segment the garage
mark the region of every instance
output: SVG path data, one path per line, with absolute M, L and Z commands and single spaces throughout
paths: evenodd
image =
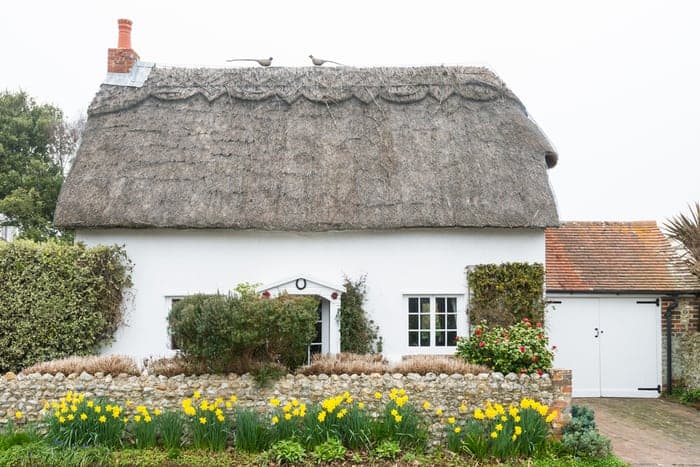
M 549 295 L 546 322 L 552 344 L 557 345 L 554 363 L 556 368 L 572 368 L 572 396 L 579 397 L 658 397 L 661 381 L 661 323 L 657 297 L 621 297 L 565 296 Z
M 653 220 L 632 222 L 568 222 L 545 231 L 546 253 L 546 293 L 547 303 L 545 323 L 552 345 L 556 345 L 554 367 L 572 369 L 572 396 L 577 397 L 658 397 L 663 388 L 662 375 L 666 361 L 662 358 L 665 347 L 662 335 L 662 304 L 670 304 L 678 297 L 697 290 L 699 282 L 678 261 L 669 243 Z

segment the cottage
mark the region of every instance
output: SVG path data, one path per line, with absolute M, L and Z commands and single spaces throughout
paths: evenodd
M 88 244 L 123 244 L 134 265 L 132 302 L 114 343 L 104 351 L 144 357 L 172 353 L 165 320 L 173 300 L 198 292 L 226 292 L 241 282 L 260 283 L 260 292 L 306 294 L 320 298 L 319 334 L 314 351 L 340 351 L 337 317 L 344 276 L 355 279 L 366 274 L 368 293 L 366 308 L 379 328 L 386 356 L 395 360 L 410 354 L 453 352 L 456 336 L 468 333 L 466 266 L 509 261 L 545 262 L 544 229 L 559 223 L 546 171 L 557 163 L 557 155 L 518 99 L 490 69 L 466 67 L 370 68 L 343 67 L 194 69 L 162 66 L 140 61 L 130 44 L 130 21 L 120 20 L 120 47 L 109 51 L 108 76 L 91 104 L 81 146 L 60 195 L 55 220 L 59 226 L 76 230 L 76 238 Z
M 683 376 L 683 360 L 697 350 L 681 348 L 681 334 L 692 334 L 697 342 L 698 311 L 700 283 L 677 258 L 668 240 L 653 221 L 633 222 L 566 222 L 558 228 L 546 229 L 546 284 L 549 307 L 546 318 L 551 342 L 559 347 L 554 362 L 556 367 L 573 369 L 573 397 L 658 397 L 662 387 L 662 371 L 672 366 L 675 377 Z M 672 340 L 677 342 L 673 366 L 664 360 L 667 319 L 666 311 L 673 302 Z

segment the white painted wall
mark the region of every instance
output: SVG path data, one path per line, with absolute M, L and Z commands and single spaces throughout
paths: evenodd
M 118 330 L 115 343 L 105 349 L 105 353 L 126 354 L 141 358 L 168 354 L 167 318 L 169 297 L 199 293 L 227 292 L 240 282 L 267 284 L 291 277 L 307 275 L 331 283 L 342 284 L 344 274 L 354 280 L 366 273 L 368 294 L 366 308 L 378 325 L 384 340 L 384 353 L 390 360 L 399 360 L 402 355 L 423 353 L 427 350 L 408 346 L 408 321 L 404 298 L 408 294 L 459 294 L 458 309 L 466 311 L 466 284 L 465 267 L 469 265 L 513 261 L 544 262 L 544 230 L 534 229 L 417 229 L 394 231 L 295 233 L 213 230 L 145 230 L 111 229 L 102 231 L 84 230 L 76 232 L 77 239 L 89 245 L 104 244 L 126 245 L 127 254 L 134 264 L 133 279 L 133 299 L 126 316 L 126 325 Z M 460 336 L 467 333 L 467 318 L 464 312 L 459 314 L 458 328 Z M 428 350 L 437 353 L 452 353 L 453 347 Z

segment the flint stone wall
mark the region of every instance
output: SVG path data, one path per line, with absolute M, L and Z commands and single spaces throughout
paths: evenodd
M 165 409 L 180 409 L 181 399 L 191 397 L 195 390 L 201 391 L 202 397 L 212 400 L 218 397 L 227 398 L 235 394 L 238 399 L 237 406 L 264 410 L 272 397 L 285 401 L 294 398 L 307 403 L 315 403 L 347 391 L 358 401 L 364 401 L 371 411 L 379 405 L 374 396 L 377 391 L 385 394 L 382 404 L 386 402 L 387 393 L 393 388 L 405 389 L 412 403 L 418 407 L 425 401 L 429 401 L 434 409 L 442 407 L 446 416 L 457 413 L 460 405 L 465 404 L 471 411 L 488 400 L 505 404 L 527 397 L 556 408 L 560 415 L 554 422 L 555 433 L 568 422 L 571 403 L 571 370 L 552 370 L 551 375 L 522 375 L 493 373 L 476 375 L 416 374 L 324 375 L 288 375 L 266 388 L 258 388 L 250 375 L 211 375 L 189 376 L 180 375 L 172 377 L 145 375 L 139 376 L 91 374 L 44 374 L 16 375 L 9 373 L 0 378 L 0 423 L 6 423 L 19 409 L 28 420 L 39 420 L 44 402 L 62 398 L 68 390 L 85 394 L 86 398 L 104 398 L 123 405 L 129 399 L 132 403 Z M 435 435 L 441 436 L 445 426 L 435 422 L 432 428 Z

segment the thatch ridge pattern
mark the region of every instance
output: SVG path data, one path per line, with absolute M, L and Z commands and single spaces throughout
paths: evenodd
M 375 104 L 380 100 L 393 103 L 415 103 L 429 97 L 441 102 L 454 95 L 473 101 L 489 101 L 499 99 L 512 99 L 526 112 L 524 106 L 496 75 L 484 68 L 445 67 L 397 68 L 373 68 L 365 69 L 343 68 L 276 68 L 266 69 L 254 68 L 212 69 L 156 68 L 152 70 L 146 83 L 135 91 L 118 86 L 105 85 L 89 109 L 90 115 L 120 111 L 135 106 L 149 98 L 164 100 L 183 100 L 200 95 L 210 102 L 223 98 L 257 101 L 277 98 L 290 105 L 301 98 L 314 102 L 330 105 L 338 104 L 353 98 L 367 104 Z

